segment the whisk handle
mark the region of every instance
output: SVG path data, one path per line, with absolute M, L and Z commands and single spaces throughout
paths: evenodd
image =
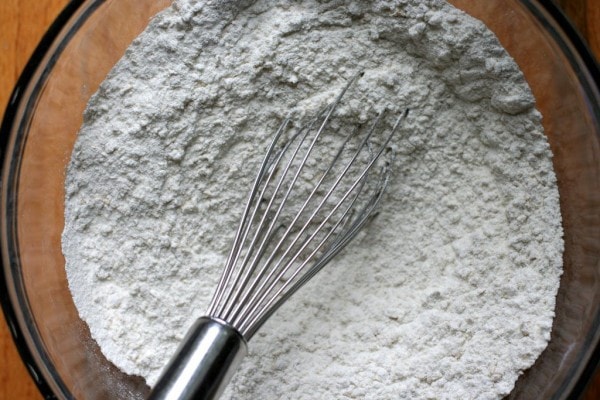
M 165 369 L 149 396 L 149 400 L 214 400 L 220 396 L 247 352 L 247 344 L 242 335 L 234 328 L 222 321 L 207 317 L 202 317 L 197 320 L 192 327 Z

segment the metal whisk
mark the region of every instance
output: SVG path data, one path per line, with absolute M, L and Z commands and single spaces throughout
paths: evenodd
M 150 395 L 151 399 L 185 400 L 190 399 L 215 399 L 219 397 L 247 351 L 247 342 L 273 313 L 281 305 L 347 245 L 372 217 L 387 185 L 390 173 L 390 159 L 393 155 L 388 145 L 408 110 L 397 119 L 390 132 L 383 135 L 378 131 L 385 113 L 380 113 L 370 127 L 358 127 L 344 138 L 338 148 L 326 146 L 333 137 L 323 134 L 333 123 L 334 113 L 348 89 L 363 73 L 352 77 L 332 104 L 326 107 L 306 125 L 294 130 L 289 118 L 281 124 L 269 148 L 255 180 L 226 263 L 206 316 L 199 318 L 190 330 Z

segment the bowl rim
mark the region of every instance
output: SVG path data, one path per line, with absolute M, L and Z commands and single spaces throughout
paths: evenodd
M 0 182 L 2 193 L 2 209 L 5 202 L 4 195 L 10 182 L 6 182 L 7 170 L 13 170 L 15 166 L 6 164 L 9 156 L 12 129 L 18 114 L 19 108 L 26 95 L 26 90 L 35 78 L 40 64 L 53 50 L 53 44 L 59 39 L 65 28 L 80 11 L 83 5 L 90 0 L 70 0 L 45 32 L 22 71 L 9 98 L 0 127 L 0 165 L 2 166 Z M 61 395 L 69 399 L 74 398 L 56 371 L 49 371 L 52 376 L 52 383 L 44 372 L 44 368 L 34 354 L 36 353 L 43 358 L 48 358 L 40 343 L 35 343 L 37 348 L 32 349 L 27 341 L 27 336 L 32 336 L 20 324 L 16 305 L 11 300 L 9 292 L 9 284 L 5 271 L 12 266 L 6 264 L 7 250 L 2 245 L 0 261 L 0 301 L 6 322 L 19 354 L 25 366 L 43 398 L 48 400 L 59 399 L 59 395 L 52 388 L 60 389 Z M 102 4 L 105 0 L 91 0 L 88 12 L 71 28 L 77 30 L 83 22 Z M 57 58 L 71 38 L 71 31 L 64 36 L 53 57 Z M 0 235 L 5 236 L 4 228 L 5 216 L 3 212 L 1 217 L 2 225 Z M 36 331 L 33 341 L 42 342 Z M 35 86 L 39 89 L 39 80 Z
M 54 44 L 60 37 L 64 29 L 80 11 L 81 7 L 88 3 L 86 11 L 72 28 L 76 30 L 105 0 L 70 0 L 50 26 L 35 49 L 19 77 L 9 99 L 0 127 L 0 162 L 2 166 L 2 177 L 5 177 L 6 170 L 15 167 L 6 165 L 13 126 L 18 115 L 18 110 L 26 95 L 26 88 L 33 82 L 42 60 L 50 55 Z M 563 51 L 568 55 L 569 62 L 575 70 L 584 69 L 589 75 L 587 80 L 578 77 L 588 96 L 594 98 L 600 89 L 600 67 L 591 51 L 579 33 L 561 9 L 552 2 L 537 0 L 519 0 L 543 25 L 549 32 Z M 27 334 L 19 322 L 17 307 L 11 300 L 9 293 L 9 284 L 5 273 L 7 266 L 5 262 L 6 252 L 3 247 L 0 262 L 0 303 L 12 337 L 22 360 L 44 399 L 55 399 L 59 398 L 52 388 L 58 386 L 67 398 L 73 397 L 58 374 L 53 373 L 54 386 L 49 382 L 25 337 Z M 600 338 L 596 338 L 596 342 L 586 365 L 580 370 L 570 391 L 570 396 L 582 395 L 600 365 Z M 55 58 L 69 41 L 72 35 L 66 34 L 53 57 Z M 596 327 L 600 327 L 600 310 L 594 319 Z M 600 121 L 600 104 L 595 104 L 594 108 Z M 2 192 L 7 191 L 7 182 L 1 181 Z M 39 348 L 35 351 L 43 353 L 43 348 Z M 4 236 L 4 225 L 0 233 Z M 576 57 L 580 60 L 579 64 L 575 61 Z M 575 370 L 572 375 L 577 375 Z

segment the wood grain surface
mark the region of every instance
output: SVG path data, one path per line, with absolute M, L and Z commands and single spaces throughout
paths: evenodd
M 0 120 L 14 85 L 35 47 L 49 26 L 69 0 L 0 0 Z M 0 400 L 37 400 L 42 398 L 27 371 L 13 343 L 7 326 L 2 315 L 0 323 Z M 571 18 L 598 58 L 600 58 L 600 0 L 555 0 Z M 600 371 L 598 371 L 582 400 L 600 400 Z

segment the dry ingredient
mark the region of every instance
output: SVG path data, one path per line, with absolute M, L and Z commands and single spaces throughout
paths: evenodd
M 226 393 L 226 398 L 261 399 L 498 399 L 509 393 L 520 372 L 532 365 L 549 340 L 560 274 L 563 243 L 557 191 L 550 153 L 532 95 L 518 67 L 484 25 L 440 0 L 405 0 L 375 1 L 178 0 L 158 16 L 132 45 L 90 101 L 67 174 L 63 246 L 69 283 L 76 305 L 106 357 L 125 372 L 143 376 L 151 386 L 194 319 L 203 314 L 223 264 L 246 195 L 266 143 L 287 113 L 310 114 L 334 97 L 349 76 L 361 68 L 366 72 L 341 110 L 348 126 L 370 120 L 374 112 L 388 106 L 394 114 L 409 106 L 414 111 L 394 144 L 397 154 L 394 177 L 380 214 L 356 243 L 282 307 L 250 343 L 250 354 Z

